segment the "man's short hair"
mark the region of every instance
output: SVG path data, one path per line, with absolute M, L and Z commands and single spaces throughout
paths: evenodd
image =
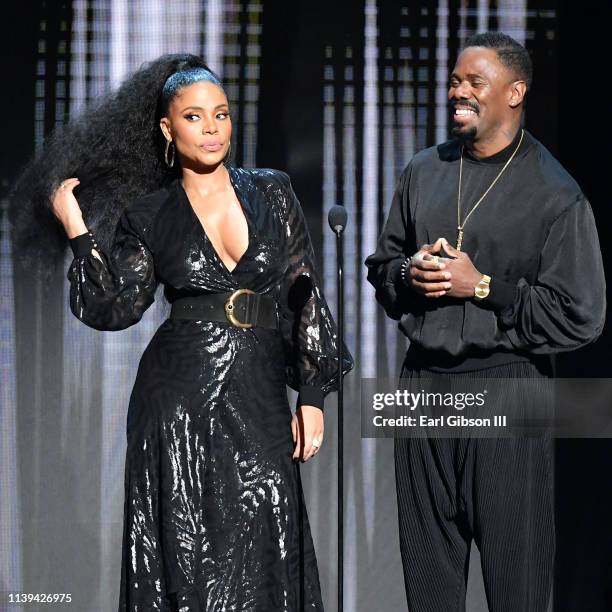
M 526 81 L 527 89 L 531 89 L 533 71 L 531 59 L 526 48 L 514 39 L 506 34 L 499 32 L 486 32 L 475 34 L 469 37 L 465 43 L 464 48 L 471 47 L 482 47 L 494 49 L 499 57 L 500 62 L 515 74 L 518 79 Z

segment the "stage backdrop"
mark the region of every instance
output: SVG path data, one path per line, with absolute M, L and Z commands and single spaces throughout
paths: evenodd
M 528 46 L 535 63 L 535 86 L 529 97 L 526 126 L 554 152 L 557 146 L 557 100 L 550 92 L 558 91 L 558 16 L 554 1 L 478 0 L 287 2 L 196 0 L 167 1 L 77 0 L 52 3 L 32 3 L 20 13 L 25 56 L 18 74 L 24 88 L 20 137 L 12 163 L 2 169 L 3 192 L 29 154 L 41 146 L 46 133 L 148 60 L 167 52 L 200 53 L 225 82 L 233 109 L 235 158 L 237 165 L 275 167 L 288 171 L 307 215 L 328 301 L 336 314 L 335 239 L 327 226 L 326 214 L 333 204 L 344 204 L 349 215 L 345 241 L 346 340 L 358 364 L 347 380 L 345 403 L 345 609 L 349 612 L 395 612 L 406 608 L 398 543 L 392 440 L 360 439 L 358 392 L 360 377 L 396 377 L 406 345 L 394 322 L 385 318 L 366 279 L 365 257 L 373 252 L 398 176 L 416 151 L 447 139 L 447 81 L 459 48 L 471 32 L 500 29 Z M 2 202 L 0 246 L 0 400 L 0 591 L 71 592 L 78 612 L 116 610 L 120 574 L 126 410 L 141 353 L 167 312 L 161 293 L 137 326 L 121 332 L 98 332 L 83 325 L 69 312 L 66 271 L 71 259 L 68 253 L 51 289 L 45 290 L 12 260 L 5 198 Z M 319 456 L 301 467 L 327 610 L 336 610 L 336 399 L 328 397 L 326 413 L 326 442 Z M 486 610 L 476 549 L 470 575 L 469 611 Z

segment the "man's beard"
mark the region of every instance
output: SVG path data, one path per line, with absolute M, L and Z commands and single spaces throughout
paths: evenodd
M 474 126 L 469 127 L 468 129 L 464 129 L 460 126 L 454 125 L 451 130 L 452 136 L 460 140 L 464 144 L 473 143 L 477 135 L 477 128 Z

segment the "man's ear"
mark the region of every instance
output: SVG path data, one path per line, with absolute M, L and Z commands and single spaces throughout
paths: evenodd
M 516 108 L 518 106 L 522 103 L 527 90 L 525 81 L 519 80 L 513 82 L 510 87 L 509 96 L 509 104 L 512 108 Z
M 170 130 L 170 122 L 168 118 L 163 116 L 160 120 L 160 128 L 163 134 L 167 141 L 171 141 L 172 140 L 172 136 Z

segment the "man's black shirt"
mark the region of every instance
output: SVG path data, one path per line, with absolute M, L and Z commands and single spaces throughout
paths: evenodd
M 546 148 L 526 130 L 520 148 L 500 178 L 465 224 L 462 251 L 467 252 L 478 271 L 492 277 L 490 295 L 483 302 L 448 297 L 426 298 L 402 282 L 399 269 L 405 257 L 413 255 L 422 245 L 443 237 L 456 247 L 457 233 L 457 202 L 461 145 L 456 139 L 424 150 L 415 155 L 400 177 L 388 217 L 375 252 L 366 259 L 369 280 L 376 289 L 376 296 L 390 318 L 401 320 L 400 327 L 417 350 L 454 361 L 469 360 L 471 356 L 495 354 L 498 362 L 517 360 L 518 355 L 548 354 L 576 349 L 594 340 L 601 332 L 605 318 L 605 282 L 601 253 L 591 207 L 578 185 Z M 513 142 L 490 158 L 478 159 L 464 151 L 461 197 L 462 220 L 486 190 L 515 150 L 520 138 L 520 129 Z

